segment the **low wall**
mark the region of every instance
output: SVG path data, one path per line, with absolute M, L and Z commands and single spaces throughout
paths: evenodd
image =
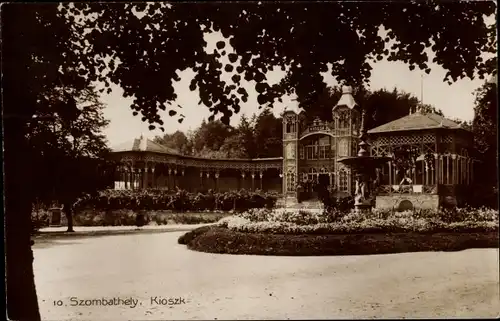
M 440 202 L 439 195 L 423 194 L 394 194 L 392 195 L 381 195 L 376 197 L 376 203 L 375 207 L 378 209 L 409 209 L 412 207 L 416 209 L 438 209 Z

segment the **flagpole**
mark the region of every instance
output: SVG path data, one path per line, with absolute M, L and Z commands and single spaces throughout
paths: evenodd
M 420 105 L 423 106 L 424 102 L 423 101 L 423 90 L 424 92 L 423 87 L 423 73 L 421 73 L 421 93 L 420 97 L 421 95 L 420 99 L 421 101 Z

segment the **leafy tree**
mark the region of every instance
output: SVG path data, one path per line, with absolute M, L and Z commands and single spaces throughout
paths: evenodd
M 411 94 L 401 91 L 396 88 L 392 90 L 380 89 L 372 92 L 358 87 L 353 93 L 355 101 L 361 106 L 367 110 L 367 115 L 366 124 L 367 128 L 373 128 L 389 122 L 398 119 L 418 110 L 423 113 L 434 113 L 443 116 L 442 111 L 430 105 L 421 103 L 418 98 Z M 332 121 L 332 109 L 339 100 L 342 94 L 341 87 L 334 87 L 327 90 L 325 90 L 317 96 L 317 102 L 311 101 L 306 113 L 306 121 L 310 122 L 317 117 L 324 121 Z
M 485 25 L 483 16 L 495 13 L 496 3 L 483 1 L 454 3 L 428 2 L 317 2 L 306 5 L 295 3 L 118 3 L 10 4 L 2 6 L 2 52 L 5 170 L 7 285 L 8 316 L 12 319 L 40 320 L 33 276 L 32 262 L 33 256 L 30 247 L 30 218 L 32 195 L 23 185 L 30 180 L 32 164 L 26 134 L 28 124 L 37 110 L 45 103 L 39 96 L 54 87 L 71 85 L 82 90 L 93 81 L 118 84 L 126 97 L 135 96 L 131 108 L 153 127 L 163 125 L 158 111 L 168 109 L 173 117 L 177 112 L 171 103 L 177 98 L 173 85 L 179 78 L 177 71 L 192 68 L 196 74 L 190 85 L 191 90 L 199 90 L 200 101 L 214 113 L 222 113 L 222 122 L 228 124 L 231 116 L 240 111 L 240 102 L 248 100 L 248 92 L 241 85 L 241 77 L 254 82 L 259 104 L 271 104 L 284 94 L 295 92 L 301 105 L 308 94 L 325 87 L 320 72 L 328 71 L 329 63 L 333 77 L 360 85 L 370 77 L 371 62 L 387 58 L 429 71 L 429 57 L 424 49 L 430 48 L 435 54 L 434 62 L 448 71 L 446 77 L 450 82 L 465 77 L 483 76 L 496 66 L 496 58 L 484 60 L 482 52 L 496 53 L 495 27 Z M 216 52 L 205 52 L 204 32 L 211 30 L 220 31 L 229 41 L 235 52 L 225 51 L 225 42 L 218 43 Z M 288 73 L 278 84 L 267 85 L 266 72 L 277 66 Z M 220 77 L 222 69 L 233 74 L 227 82 Z M 68 119 L 73 118 L 76 109 L 67 104 Z M 226 55 L 231 63 L 225 66 L 217 59 Z M 387 37 L 378 35 L 381 25 L 388 31 Z M 392 40 L 394 44 L 387 49 L 384 44 Z
M 255 141 L 257 149 L 257 157 L 279 157 L 283 155 L 282 134 L 282 122 L 281 118 L 276 118 L 270 109 L 266 108 L 256 117 L 254 128 Z
M 177 151 L 182 154 L 187 155 L 191 155 L 191 143 L 186 135 L 182 131 L 178 130 L 171 134 L 166 134 L 162 137 L 155 137 L 154 142 L 158 143 L 171 148 Z
M 231 126 L 223 124 L 221 121 L 208 121 L 203 120 L 201 125 L 196 131 L 194 136 L 194 140 L 193 144 L 195 152 L 199 156 L 207 153 L 207 151 L 219 151 L 224 144 L 225 140 L 233 134 L 233 129 Z M 202 151 L 206 152 L 201 153 Z
M 71 47 L 89 50 L 83 62 L 88 76 L 107 83 L 112 82 L 122 86 L 126 96 L 136 96 L 132 108 L 143 115 L 152 124 L 163 125 L 157 110 L 171 108 L 171 103 L 177 97 L 171 83 L 180 79 L 176 71 L 191 68 L 196 74 L 190 85 L 191 90 L 199 90 L 201 103 L 214 112 L 223 114 L 222 121 L 227 124 L 231 116 L 240 110 L 240 102 L 248 100 L 248 93 L 241 85 L 241 79 L 255 82 L 258 103 L 271 105 L 284 94 L 296 93 L 300 106 L 307 108 L 307 102 L 311 93 L 320 92 L 326 87 L 321 72 L 330 72 L 336 79 L 360 86 L 370 78 L 371 64 L 386 57 L 391 61 L 401 61 L 408 64 L 410 69 L 418 68 L 430 72 L 427 48 L 436 54 L 432 61 L 447 70 L 446 80 L 453 81 L 465 77 L 485 76 L 496 64 L 496 58 L 483 59 L 482 52 L 496 53 L 495 29 L 485 25 L 483 16 L 495 14 L 495 2 L 472 2 L 446 3 L 430 1 L 422 2 L 373 3 L 369 2 L 317 2 L 306 5 L 294 3 L 249 3 L 145 4 L 97 4 L 81 3 L 65 5 L 65 14 L 88 17 L 74 27 L 77 33 L 82 34 L 84 29 L 93 30 Z M 218 42 L 215 52 L 205 52 L 204 32 L 219 31 L 227 40 Z M 275 67 L 286 70 L 286 77 L 277 84 L 267 85 L 266 73 Z M 99 74 L 93 73 L 95 65 L 105 72 Z M 231 76 L 226 80 L 220 77 L 223 71 Z M 229 64 L 222 64 L 220 57 L 227 57 Z M 386 35 L 379 32 L 382 26 L 387 31 Z M 111 62 L 107 64 L 103 57 L 111 57 Z M 228 40 L 233 49 L 226 48 Z M 183 39 L 181 46 L 176 39 Z M 160 77 L 166 82 L 157 82 Z
M 498 138 L 497 134 L 498 120 L 497 84 L 493 82 L 487 82 L 476 91 L 476 96 L 472 126 L 475 141 L 474 142 L 477 153 L 476 157 L 482 162 L 481 166 L 477 166 L 478 172 L 478 180 L 483 184 L 491 186 L 497 186 L 498 182 Z
M 250 121 L 244 114 L 240 117 L 240 121 L 237 128 L 237 135 L 242 153 L 245 158 L 255 158 L 257 155 L 257 148 L 255 139 L 254 128 L 254 121 L 255 117 L 253 115 Z
M 2 34 L 2 83 L 4 142 L 4 170 L 5 204 L 7 313 L 10 319 L 19 320 L 40 320 L 32 266 L 33 256 L 31 248 L 31 206 L 36 194 L 34 189 L 30 188 L 36 170 L 40 170 L 36 162 L 38 150 L 31 149 L 27 138 L 30 126 L 41 120 L 33 117 L 40 111 L 46 111 L 56 104 L 59 108 L 58 114 L 62 121 L 69 122 L 76 118 L 78 111 L 73 95 L 65 90 L 79 91 L 89 87 L 90 80 L 80 76 L 77 69 L 82 52 L 68 50 L 68 44 L 75 37 L 70 28 L 71 21 L 61 16 L 57 9 L 57 5 L 25 4 L 12 3 L 2 6 L 1 12 Z M 60 96 L 57 104 L 47 99 L 56 87 L 66 93 Z
M 423 113 L 435 113 L 443 116 L 443 112 L 430 105 L 421 103 L 418 98 L 409 93 L 399 91 L 396 87 L 392 91 L 381 89 L 367 95 L 366 100 L 363 102 L 369 116 L 367 119 L 367 128 L 374 128 L 407 115 L 411 112 L 413 113 L 419 110 Z
M 29 123 L 27 137 L 33 151 L 35 151 L 36 163 L 45 170 L 35 171 L 32 180 L 32 189 L 39 200 L 50 206 L 54 202 L 62 204 L 68 221 L 68 232 L 73 232 L 72 211 L 72 205 L 82 193 L 95 191 L 101 184 L 99 176 L 103 173 L 98 171 L 98 167 L 104 166 L 105 162 L 102 156 L 109 151 L 106 145 L 106 139 L 102 131 L 110 123 L 102 116 L 105 105 L 100 102 L 99 97 L 94 88 L 90 87 L 73 93 L 78 111 L 75 116 L 70 119 L 60 116 L 66 110 L 57 106 L 64 103 L 60 98 L 65 92 L 70 94 L 71 90 L 55 89 L 46 93 L 47 97 L 43 97 L 52 102 L 47 110 L 38 110 L 35 115 L 40 121 Z
M 225 140 L 223 145 L 220 150 L 221 154 L 222 152 L 225 158 L 248 158 L 248 156 L 244 149 L 242 147 L 242 143 L 241 136 L 238 131 L 237 129 L 235 133 L 235 134 L 229 137 Z

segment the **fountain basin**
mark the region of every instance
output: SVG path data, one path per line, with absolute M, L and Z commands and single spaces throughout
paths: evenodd
M 354 199 L 355 203 L 355 208 L 357 212 L 366 213 L 370 212 L 375 203 L 375 196 L 372 190 L 372 179 L 375 173 L 375 169 L 381 166 L 392 158 L 389 157 L 371 156 L 364 155 L 362 150 L 358 156 L 341 158 L 337 161 L 343 164 L 354 172 L 356 176 L 356 190 Z
M 352 169 L 357 173 L 362 174 L 366 173 L 368 175 L 369 171 L 381 166 L 385 163 L 392 159 L 391 157 L 379 156 L 355 156 L 351 157 L 343 157 L 337 161 Z

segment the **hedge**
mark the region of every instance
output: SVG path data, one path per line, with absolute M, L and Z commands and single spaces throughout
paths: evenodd
M 243 211 L 253 208 L 270 208 L 274 207 L 278 198 L 278 193 L 258 192 L 251 192 L 244 190 L 219 193 L 211 191 L 205 194 L 199 193 L 189 193 L 184 190 L 178 190 L 174 193 L 158 190 L 105 190 L 92 195 L 88 194 L 77 200 L 74 205 L 76 211 L 91 208 L 97 210 L 113 210 L 126 209 L 139 211 L 140 210 L 150 211 L 151 210 L 171 210 L 176 212 L 217 210 L 228 211 Z

